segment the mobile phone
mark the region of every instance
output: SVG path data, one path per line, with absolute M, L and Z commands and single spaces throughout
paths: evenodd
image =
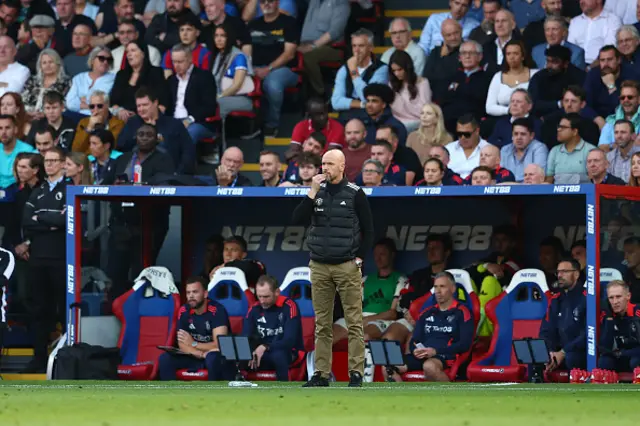
M 417 349 L 425 349 L 425 347 L 422 343 L 419 342 L 415 344 L 416 348 Z

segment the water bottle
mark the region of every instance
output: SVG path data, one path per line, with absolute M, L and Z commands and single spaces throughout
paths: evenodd
M 134 165 L 133 183 L 139 186 L 142 182 L 142 168 L 141 164 L 138 163 Z

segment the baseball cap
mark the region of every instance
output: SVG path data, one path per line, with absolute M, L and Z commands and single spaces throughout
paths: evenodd
M 43 15 L 41 14 L 39 15 L 34 15 L 29 22 L 29 25 L 31 28 L 36 27 L 42 27 L 51 28 L 55 27 L 55 20 L 51 17 L 47 15 Z

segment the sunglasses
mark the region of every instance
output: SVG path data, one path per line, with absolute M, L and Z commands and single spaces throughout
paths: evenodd
M 97 59 L 102 62 L 111 62 L 113 59 L 114 58 L 103 56 L 97 56 Z
M 98 109 L 102 109 L 104 106 L 104 104 L 90 104 L 88 108 L 92 110 L 97 108 Z
M 620 97 L 619 95 L 619 100 L 623 101 L 626 100 L 631 100 L 635 98 L 635 96 L 627 95 L 621 95 Z
M 474 132 L 456 132 L 458 138 L 464 137 L 465 138 L 470 138 L 473 133 Z

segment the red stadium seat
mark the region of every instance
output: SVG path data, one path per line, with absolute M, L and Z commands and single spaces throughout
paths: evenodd
M 177 317 L 180 306 L 180 296 L 173 282 L 173 278 L 170 272 L 164 267 L 153 267 L 155 271 L 165 274 L 169 282 L 167 286 L 161 285 L 160 280 L 137 279 L 132 289 L 116 299 L 113 303 L 113 312 L 122 325 L 118 342 L 123 364 L 118 367 L 118 375 L 121 380 L 151 380 L 156 377 L 158 365 L 158 359 L 161 353 L 157 346 L 173 346 L 175 341 L 177 322 Z M 150 269 L 146 268 L 140 276 Z
M 306 361 L 306 352 L 299 350 L 297 359 L 292 363 L 289 369 L 289 381 L 301 381 L 306 380 L 307 376 Z M 276 381 L 276 372 L 272 370 L 266 370 L 264 371 L 252 371 L 242 372 L 242 373 L 246 380 L 253 381 Z
M 489 350 L 485 356 L 472 362 L 467 371 L 469 381 L 476 382 L 518 382 L 526 380 L 527 367 L 517 363 L 512 346 L 513 339 L 532 338 L 538 337 L 541 322 L 546 314 L 550 295 L 544 273 L 535 269 L 524 269 L 517 272 L 506 289 L 497 297 L 489 301 L 485 308 L 486 315 L 493 323 L 495 327 Z

